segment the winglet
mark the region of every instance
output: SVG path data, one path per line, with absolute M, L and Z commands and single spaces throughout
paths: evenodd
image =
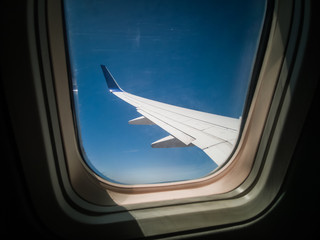
M 110 92 L 121 92 L 123 91 L 119 86 L 113 77 L 108 70 L 105 65 L 101 65 L 102 70 L 108 86 Z

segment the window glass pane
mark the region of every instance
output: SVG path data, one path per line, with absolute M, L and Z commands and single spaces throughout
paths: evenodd
M 152 148 L 151 143 L 173 134 L 156 125 L 129 125 L 128 121 L 140 116 L 136 108 L 109 92 L 107 84 L 100 66 L 105 65 L 121 87 L 127 92 L 145 98 L 181 107 L 238 119 L 241 117 L 254 63 L 265 13 L 266 5 L 265 1 L 249 0 L 240 1 L 236 0 L 224 1 L 200 0 L 119 0 L 108 1 L 87 0 L 64 0 L 67 41 L 68 45 L 75 111 L 81 148 L 86 162 L 97 174 L 112 182 L 127 184 L 146 184 L 189 180 L 203 177 L 215 171 L 217 164 L 210 155 L 209 146 L 200 147 L 207 142 L 192 142 L 196 146 L 186 147 Z M 198 130 L 205 132 L 206 124 L 200 126 Z M 210 134 L 211 129 L 204 134 Z

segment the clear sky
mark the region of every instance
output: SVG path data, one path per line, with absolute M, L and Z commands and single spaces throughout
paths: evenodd
M 196 147 L 159 149 L 151 148 L 151 143 L 169 134 L 157 126 L 139 126 L 129 125 L 128 121 L 139 116 L 135 108 L 110 93 L 99 64 L 106 65 L 122 89 L 130 93 L 147 98 L 183 107 L 236 118 L 241 116 L 257 48 L 265 11 L 265 0 L 230 0 L 225 1 L 203 0 L 66 0 L 64 4 L 71 71 L 77 108 L 76 112 L 78 119 L 83 148 L 86 156 L 87 164 L 101 176 L 111 181 L 127 184 L 138 184 L 177 181 L 199 178 L 210 174 L 216 167 L 215 163 L 201 150 Z

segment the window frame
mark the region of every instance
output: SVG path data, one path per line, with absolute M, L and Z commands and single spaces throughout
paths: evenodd
M 74 114 L 70 111 L 73 107 L 73 99 L 70 88 L 70 70 L 65 66 L 68 66 L 68 54 L 61 55 L 62 51 L 56 51 L 63 46 L 67 47 L 65 39 L 65 33 L 61 31 L 64 27 L 61 6 L 56 8 L 48 6 L 48 34 L 53 68 L 52 69 L 55 80 L 56 95 L 60 118 L 60 124 L 64 146 L 68 171 L 71 180 L 71 184 L 78 194 L 93 203 L 105 205 L 109 205 L 109 197 L 119 205 L 133 205 L 136 209 L 140 204 L 143 208 L 147 203 L 154 207 L 157 201 L 162 206 L 164 201 L 177 203 L 177 199 L 183 199 L 178 203 L 182 203 L 187 199 L 199 200 L 199 197 L 211 198 L 215 199 L 220 198 L 224 198 L 223 194 L 231 192 L 243 183 L 248 176 L 251 170 L 254 161 L 254 157 L 263 131 L 264 123 L 261 119 L 267 116 L 269 107 L 272 99 L 274 89 L 277 82 L 277 78 L 273 77 L 273 81 L 266 81 L 267 77 L 258 79 L 255 87 L 256 91 L 264 94 L 253 94 L 252 99 L 247 101 L 247 105 L 251 106 L 242 127 L 242 133 L 231 159 L 222 167 L 214 173 L 203 178 L 180 182 L 155 184 L 125 185 L 110 182 L 94 173 L 86 164 L 82 154 L 83 150 L 77 138 L 77 129 Z M 283 58 L 284 48 L 273 52 L 267 46 L 266 54 L 274 58 Z M 269 27 L 267 20 L 264 28 L 265 32 L 272 31 L 277 24 L 274 20 Z M 102 194 L 98 197 L 91 192 L 93 188 L 95 189 L 99 188 Z M 278 36 L 271 35 L 269 41 L 279 41 Z M 269 66 L 255 66 L 263 71 Z M 272 5 L 269 1 L 268 8 L 272 13 Z M 282 66 L 280 61 L 277 66 L 277 71 Z M 61 16 L 59 22 L 55 16 L 58 14 Z M 85 183 L 88 187 L 84 189 L 84 181 Z M 184 189 L 192 189 L 192 191 L 187 191 Z M 260 46 L 260 50 L 266 47 Z M 52 12 L 55 8 L 57 12 Z M 287 14 L 286 18 L 291 18 Z M 255 130 L 255 134 L 250 133 Z M 106 202 L 103 198 L 108 199 Z M 107 194 L 103 193 L 107 190 Z
M 213 231 L 224 230 L 254 222 L 269 211 L 281 198 L 281 187 L 287 170 L 314 92 L 313 83 L 301 83 L 300 69 L 307 40 L 310 3 L 297 1 L 275 1 L 269 38 L 258 81 L 239 146 L 250 146 L 252 151 L 247 153 L 250 149 L 236 150 L 235 157 L 242 153 L 250 154 L 253 165 L 247 168 L 250 172 L 242 176 L 242 181 L 236 183 L 222 193 L 211 191 L 211 195 L 182 197 L 184 189 L 171 190 L 174 186 L 154 186 L 163 193 L 151 192 L 143 187 L 128 187 L 124 190 L 115 185 L 106 190 L 107 184 L 92 174 L 83 162 L 78 148 L 71 106 L 71 98 L 68 83 L 68 73 L 63 34 L 63 21 L 60 1 L 30 1 L 27 5 L 27 18 L 28 36 L 32 77 L 27 92 L 16 92 L 15 84 L 9 83 L 5 86 L 14 129 L 21 157 L 22 166 L 30 192 L 30 196 L 42 221 L 47 225 L 64 235 L 81 235 L 90 229 L 89 237 L 109 235 L 111 230 L 124 237 L 154 236 L 198 229 L 209 229 Z M 33 96 L 25 101 L 36 108 L 36 121 L 24 123 L 23 116 L 15 110 L 13 102 L 18 95 Z M 131 197 L 138 195 L 146 199 L 152 195 L 158 194 L 157 201 L 139 202 L 131 202 L 123 205 L 116 203 L 110 196 L 111 191 Z M 224 178 L 232 171 L 239 172 L 228 168 L 242 159 L 225 165 L 223 177 L 217 173 L 214 183 Z M 19 132 L 26 123 L 38 135 L 30 142 L 30 134 L 22 136 L 29 129 Z M 158 198 L 167 190 L 171 200 Z M 245 144 L 240 143 L 248 139 L 249 129 L 254 138 Z M 37 144 L 39 151 L 31 151 L 28 145 Z M 181 198 L 172 199 L 174 190 Z M 126 225 L 127 232 L 117 231 Z M 52 213 L 57 217 L 54 221 L 51 217 Z M 296 99 L 303 99 L 298 105 Z M 296 120 L 287 124 L 290 118 Z M 197 188 L 193 185 L 183 187 Z M 30 166 L 37 166 L 36 170 Z M 133 230 L 138 228 L 141 232 Z

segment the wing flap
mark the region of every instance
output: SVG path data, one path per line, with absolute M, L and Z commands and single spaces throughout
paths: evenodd
M 184 124 L 202 131 L 204 130 L 212 127 L 212 124 L 207 123 L 196 119 L 189 119 L 189 120 L 184 122 Z
M 144 108 L 142 109 L 138 108 L 138 112 L 150 119 L 150 120 L 154 122 L 153 118 L 154 119 L 156 119 L 164 124 L 164 122 L 167 129 L 166 129 L 159 125 L 161 127 L 172 135 L 176 137 L 180 140 L 179 136 L 176 136 L 176 133 L 179 132 L 179 134 L 187 135 L 191 137 L 192 141 L 193 144 L 202 149 L 206 148 L 213 145 L 217 144 L 223 141 L 223 140 L 194 128 L 177 121 L 173 118 L 162 113 L 162 114 L 158 113 L 154 108 L 151 112 L 150 108 L 146 110 Z M 187 146 L 190 142 L 186 143 L 186 142 L 182 140 L 182 142 L 184 142 Z M 174 132 L 169 132 L 172 131 L 174 128 Z M 148 113 L 148 116 L 144 115 Z M 150 118 L 151 115 L 153 119 Z
M 218 166 L 222 165 L 228 158 L 232 152 L 234 146 L 228 142 L 222 142 L 222 143 L 215 145 L 203 150 Z
M 195 140 L 195 139 L 190 136 L 191 135 L 186 134 L 183 132 L 170 125 L 170 124 L 162 120 L 161 120 L 154 116 L 142 110 L 138 110 L 140 109 L 136 110 L 141 114 L 143 115 L 153 122 L 166 131 L 178 139 L 186 145 L 188 145 Z
M 217 137 L 225 141 L 231 142 L 232 140 L 237 139 L 238 135 L 238 132 L 233 130 L 224 128 L 219 126 L 214 125 L 210 127 L 202 131 L 204 131 L 204 132 Z

